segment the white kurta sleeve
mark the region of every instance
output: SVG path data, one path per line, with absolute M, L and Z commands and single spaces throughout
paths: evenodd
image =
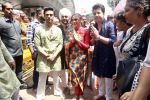
M 143 63 L 144 67 L 149 67 L 150 69 L 150 40 L 149 38 L 149 43 L 146 56 L 144 62 Z

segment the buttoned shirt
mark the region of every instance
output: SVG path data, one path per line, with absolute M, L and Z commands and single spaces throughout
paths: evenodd
M 23 50 L 21 38 L 21 27 L 19 21 L 15 20 L 11 20 L 7 18 L 3 17 L 1 17 L 0 20 L 0 35 L 2 40 L 6 47 L 13 57 L 18 56 L 23 54 Z
M 30 23 L 29 22 L 27 33 L 26 32 L 27 40 L 27 45 L 33 45 L 34 47 L 34 38 L 35 28 L 39 26 L 40 24 L 40 23 L 36 18 L 35 20 Z

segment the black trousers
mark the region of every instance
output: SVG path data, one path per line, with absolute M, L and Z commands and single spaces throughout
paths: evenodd
M 37 56 L 34 60 L 34 64 L 33 77 L 33 89 L 36 89 L 38 85 L 39 72 L 36 71 L 36 64 Z
M 15 61 L 16 65 L 16 67 L 15 72 L 17 77 L 21 83 L 25 83 L 24 82 L 22 79 L 23 74 L 22 70 L 23 60 L 23 55 L 19 55 L 21 56 L 17 56 L 13 57 Z
M 63 69 L 68 69 L 69 68 L 66 61 L 65 48 L 63 47 L 60 53 L 61 61 L 62 70 Z

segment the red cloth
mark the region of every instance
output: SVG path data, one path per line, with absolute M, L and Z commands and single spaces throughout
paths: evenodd
M 78 34 L 79 34 L 81 38 L 81 41 L 76 43 L 80 46 L 78 47 L 81 47 L 83 49 L 88 50 L 90 45 L 89 44 L 91 39 L 89 31 L 87 28 L 83 28 L 81 27 L 78 31 L 77 35 Z M 73 45 L 72 41 L 71 43 L 70 41 L 69 47 L 72 47 Z
M 82 96 L 83 95 L 83 91 L 81 89 L 79 85 L 78 84 L 75 88 L 75 92 L 76 96 Z

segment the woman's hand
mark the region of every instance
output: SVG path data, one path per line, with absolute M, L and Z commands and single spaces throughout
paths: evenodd
M 129 91 L 131 92 L 125 92 L 120 98 L 120 100 L 131 100 L 132 94 L 133 96 L 133 91 Z
M 116 80 L 117 76 L 117 74 L 114 74 L 112 78 L 114 80 Z
M 91 26 L 90 29 L 90 34 L 93 39 L 98 40 L 100 37 L 98 30 L 93 26 Z
M 77 34 L 74 34 L 74 37 L 75 41 L 80 42 L 81 42 L 81 36 Z
M 68 42 L 73 43 L 75 42 L 75 39 L 73 33 L 69 33 L 69 38 Z
M 118 41 L 114 42 L 113 46 L 114 44 L 114 48 L 115 47 L 121 46 L 120 45 L 122 41 L 123 40 L 116 40 Z

